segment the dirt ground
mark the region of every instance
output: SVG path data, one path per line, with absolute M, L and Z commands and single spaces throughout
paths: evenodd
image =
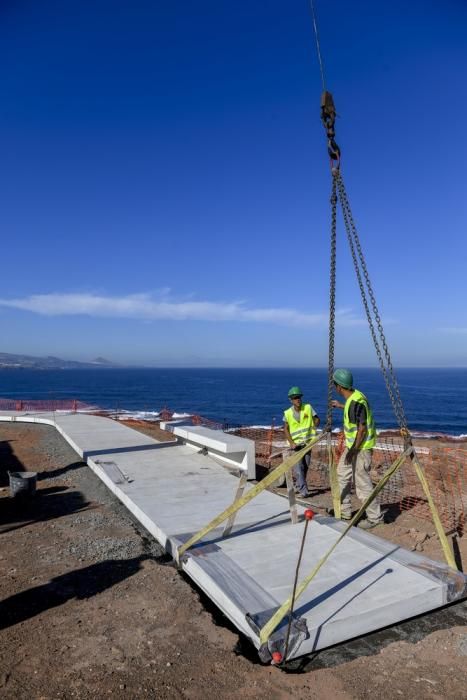
M 4 698 L 48 700 L 54 698 L 185 698 L 200 699 L 265 698 L 277 700 L 288 698 L 395 698 L 467 698 L 467 606 L 464 602 L 303 659 L 288 672 L 260 664 L 255 651 L 192 583 L 175 569 L 156 542 L 133 519 L 56 432 L 47 426 L 0 423 L 0 696 Z M 9 498 L 7 470 L 39 471 L 38 494 L 28 503 Z M 432 536 L 419 544 L 409 525 L 397 521 L 377 533 L 390 538 L 398 526 L 414 548 L 422 548 L 431 556 L 440 556 Z

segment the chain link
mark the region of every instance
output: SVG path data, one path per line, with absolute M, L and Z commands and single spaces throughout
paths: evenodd
M 328 137 L 328 151 L 331 158 L 332 185 L 331 204 L 331 245 L 330 278 L 329 337 L 328 364 L 328 395 L 327 418 L 325 429 L 331 434 L 332 426 L 332 404 L 335 336 L 336 252 L 337 199 L 340 200 L 344 223 L 362 299 L 373 342 L 391 403 L 402 434 L 407 443 L 410 439 L 410 435 L 399 389 L 370 279 L 357 230 L 340 170 L 340 151 L 334 139 L 336 112 L 332 94 L 324 90 L 321 99 L 321 119 Z M 370 303 L 373 315 L 370 310 Z
M 330 258 L 330 291 L 329 322 L 328 361 L 328 388 L 327 417 L 325 429 L 330 433 L 332 428 L 332 406 L 333 384 L 334 362 L 335 330 L 335 308 L 336 286 L 336 250 L 337 210 L 337 197 L 338 169 L 335 168 L 331 171 L 333 176 L 332 181 L 331 206 L 331 235 Z
M 355 224 L 342 177 L 338 169 L 334 178 L 337 184 L 344 222 L 363 303 L 375 348 L 386 386 L 401 432 L 406 438 L 409 434 L 407 423 L 398 384 L 393 367 L 375 297 Z M 371 314 L 365 289 L 365 285 L 369 296 L 374 318 L 379 335 L 379 342 Z M 361 271 L 363 272 L 364 281 L 363 282 Z M 380 342 L 383 350 L 381 351 Z

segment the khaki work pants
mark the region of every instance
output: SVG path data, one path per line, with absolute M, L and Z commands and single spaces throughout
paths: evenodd
M 371 494 L 374 488 L 370 475 L 371 462 L 372 458 L 372 450 L 360 450 L 356 452 L 351 464 L 345 464 L 345 458 L 348 452 L 347 447 L 340 458 L 337 468 L 337 473 L 341 497 L 341 514 L 346 518 L 350 518 L 352 514 L 351 501 L 351 485 L 353 477 L 355 485 L 357 498 L 362 502 Z M 378 522 L 382 519 L 379 502 L 376 498 L 368 507 L 366 511 L 368 520 L 372 522 Z

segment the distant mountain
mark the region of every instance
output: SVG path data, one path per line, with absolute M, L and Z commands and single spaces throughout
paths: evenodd
M 5 353 L 0 353 L 0 369 L 67 369 L 90 368 L 109 368 L 119 366 L 104 358 L 99 357 L 92 361 L 88 362 L 82 362 L 71 360 L 65 360 L 54 356 L 42 357 Z

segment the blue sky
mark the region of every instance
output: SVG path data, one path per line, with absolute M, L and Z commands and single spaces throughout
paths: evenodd
M 325 366 L 327 359 L 327 341 L 330 174 L 319 110 L 321 86 L 308 0 L 189 1 L 129 0 L 58 1 L 6 0 L 0 4 L 0 178 L 3 261 L 0 287 L 1 351 L 88 359 L 101 355 L 121 363 L 172 366 Z M 389 2 L 315 0 L 328 88 L 333 92 L 339 116 L 336 135 L 343 153 L 342 169 L 396 367 L 467 365 L 466 189 L 465 184 L 467 88 L 467 5 L 463 0 Z M 339 219 L 336 361 L 351 366 L 376 364 L 343 231 Z

